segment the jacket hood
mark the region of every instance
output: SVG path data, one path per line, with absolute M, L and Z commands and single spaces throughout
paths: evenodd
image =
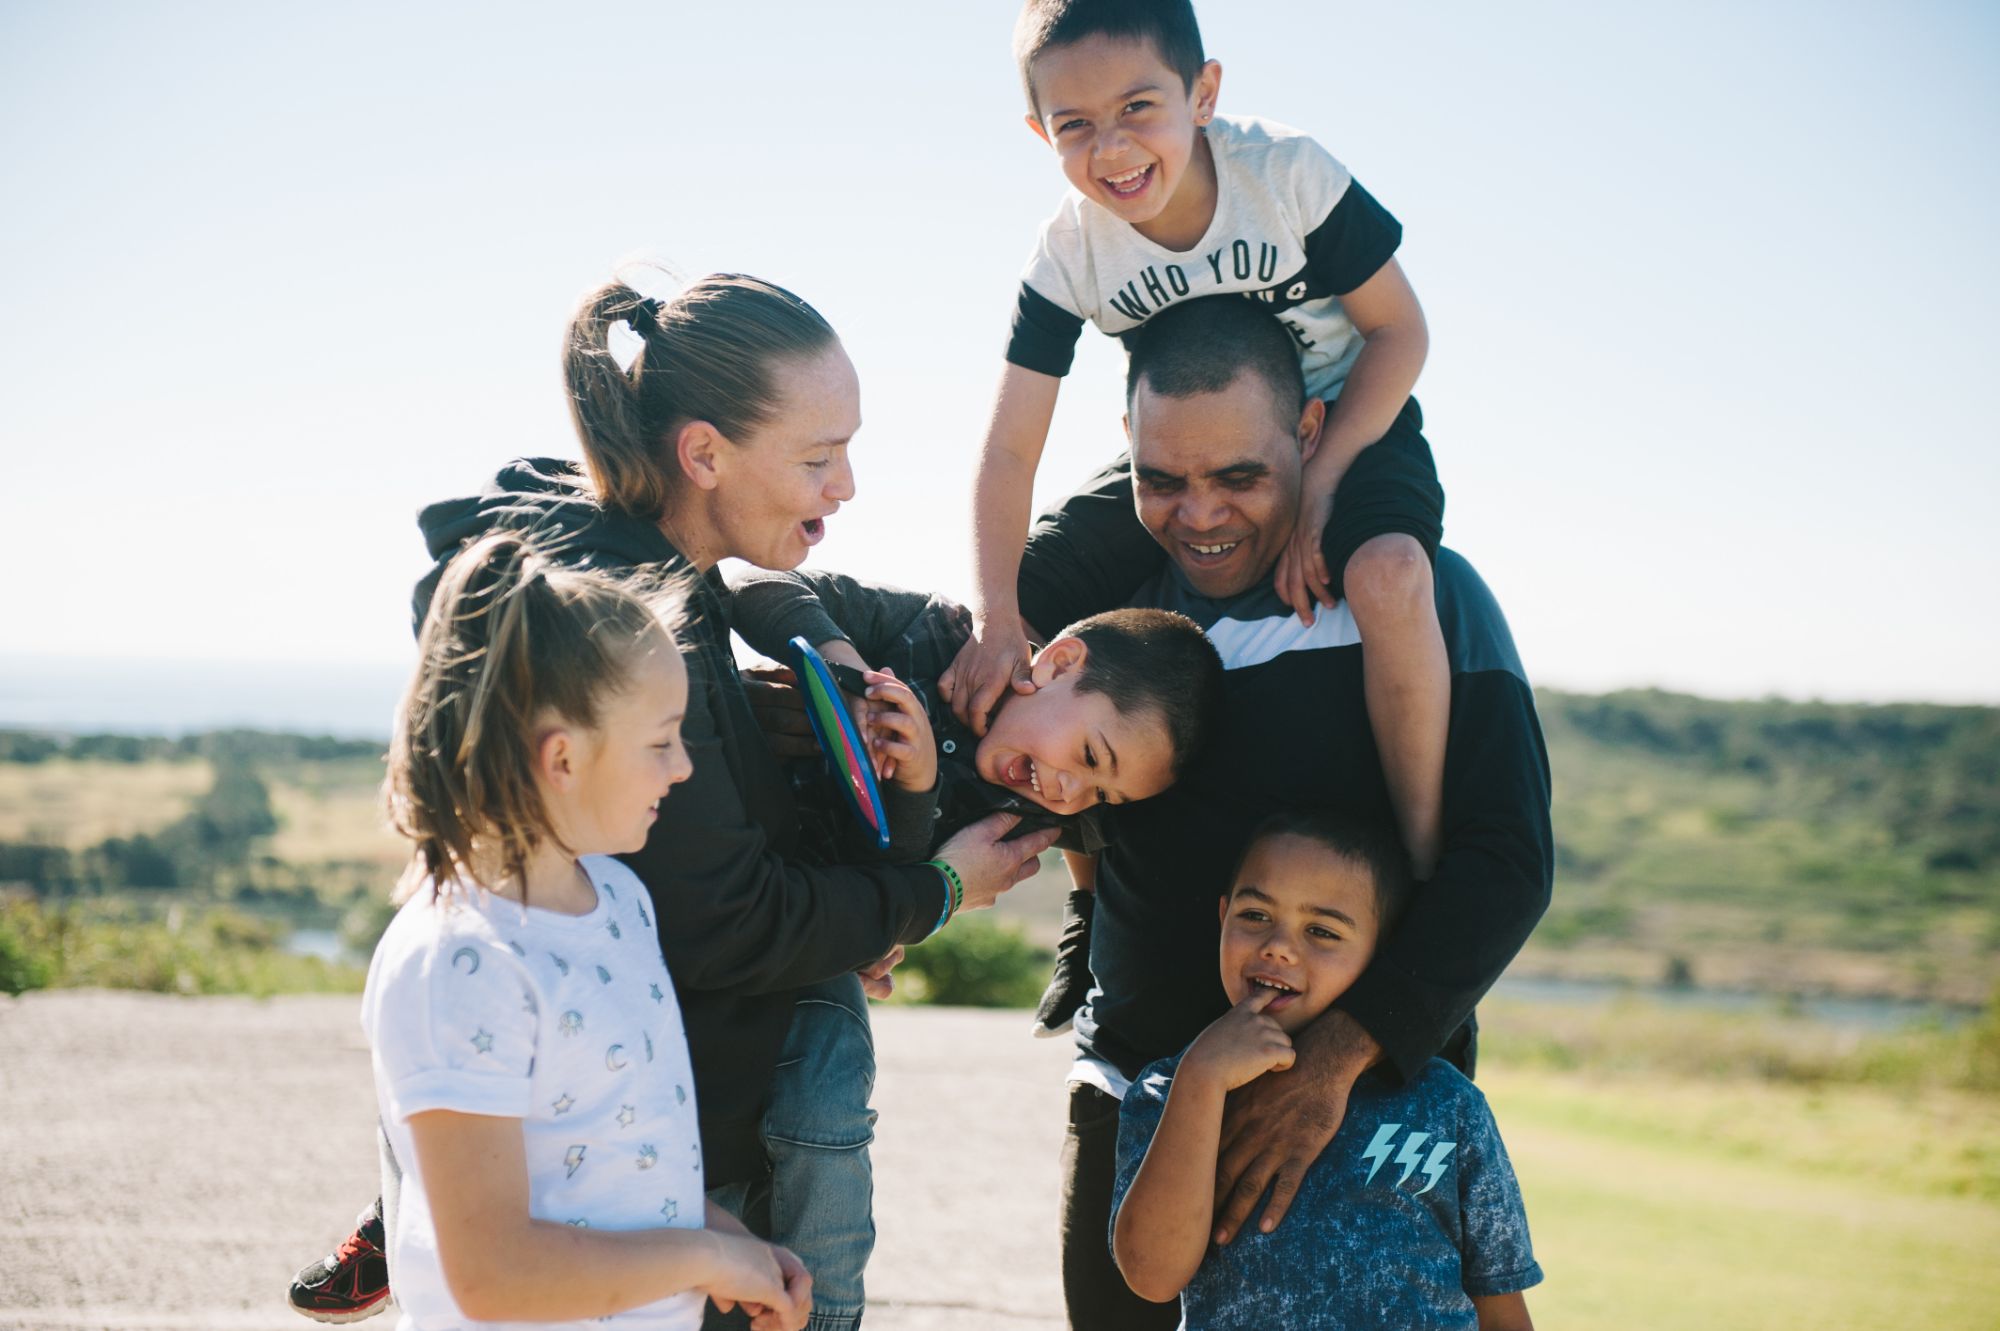
M 446 563 L 468 543 L 495 529 L 516 530 L 538 538 L 545 548 L 561 552 L 564 563 L 580 567 L 612 568 L 648 564 L 680 565 L 683 558 L 654 524 L 604 509 L 592 495 L 579 463 L 565 459 L 521 458 L 507 464 L 476 494 L 432 503 L 421 510 L 417 522 L 434 565 L 417 584 L 413 598 L 413 627 L 420 627 Z

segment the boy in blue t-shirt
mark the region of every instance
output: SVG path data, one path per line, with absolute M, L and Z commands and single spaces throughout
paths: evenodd
M 1361 973 L 1411 885 L 1402 849 L 1384 830 L 1317 814 L 1286 812 L 1258 828 L 1222 905 L 1221 977 L 1234 1008 L 1209 1026 L 1182 1054 L 1148 1066 L 1123 1100 L 1112 1202 L 1111 1249 L 1133 1291 L 1157 1302 L 1180 1296 L 1186 1331 L 1260 1328 L 1423 1331 L 1532 1331 L 1522 1291 L 1542 1281 L 1515 1177 L 1485 1099 L 1457 1069 L 1436 1058 L 1400 1087 L 1380 1068 L 1357 1081 L 1338 1133 L 1305 1176 L 1284 1227 L 1246 1230 L 1227 1246 L 1212 1245 L 1215 1175 L 1227 1092 L 1294 1061 L 1290 1035 L 1320 1015 Z

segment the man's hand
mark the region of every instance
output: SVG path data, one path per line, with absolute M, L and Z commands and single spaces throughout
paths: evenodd
M 740 675 L 754 715 L 772 753 L 780 759 L 818 756 L 819 749 L 807 715 L 804 694 L 797 686 L 795 674 L 788 668 L 775 665 L 759 665 L 742 668 Z
M 906 956 L 906 948 L 899 943 L 883 958 L 857 970 L 866 996 L 876 1000 L 886 999 L 893 994 L 894 986 L 892 971 Z
M 1271 1233 L 1283 1219 L 1306 1173 L 1339 1129 L 1355 1079 L 1381 1056 L 1381 1049 L 1369 1033 L 1344 1012 L 1334 1008 L 1293 1037 L 1298 1059 L 1291 1071 L 1259 1077 L 1230 1094 L 1223 1122 L 1216 1180 L 1217 1211 L 1214 1235 L 1217 1244 L 1227 1244 L 1250 1218 L 1267 1189 L 1272 1193 L 1259 1223 L 1260 1232 Z
M 966 641 L 938 681 L 939 692 L 949 703 L 960 722 L 984 737 L 992 712 L 1010 689 L 1015 693 L 1028 694 L 1035 691 L 1029 675 L 1033 652 L 1019 614 L 1007 614 L 990 619 L 975 619 L 973 636 Z

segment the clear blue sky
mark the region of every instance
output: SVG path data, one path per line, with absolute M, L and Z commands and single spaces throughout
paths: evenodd
M 770 276 L 817 303 L 842 333 L 864 383 L 858 499 L 837 517 L 815 563 L 963 593 L 970 477 L 1019 268 L 1063 186 L 1052 156 L 1022 126 L 1008 3 L 464 5 L 0 5 L 0 555 L 0 653 L 371 664 L 407 657 L 407 589 L 423 562 L 411 515 L 523 452 L 574 454 L 556 371 L 558 336 L 574 298 L 628 255 Z M 1652 683 L 1716 694 L 1999 700 L 2000 346 L 2000 10 L 1977 4 L 1333 4 L 1211 0 L 1201 9 L 1227 112 L 1260 114 L 1313 132 L 1405 222 L 1403 260 L 1430 315 L 1434 352 L 1419 388 L 1450 500 L 1446 537 L 1488 575 L 1538 681 L 1589 689 Z M 1120 447 L 1116 348 L 1093 335 L 1064 396 L 1039 490 L 1050 498 Z

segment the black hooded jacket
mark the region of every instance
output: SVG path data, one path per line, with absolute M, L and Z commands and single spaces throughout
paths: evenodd
M 790 785 L 757 726 L 730 653 L 727 590 L 713 572 L 694 581 L 683 651 L 690 673 L 689 707 L 681 732 L 695 770 L 663 803 L 644 850 L 624 857 L 652 893 L 664 956 L 677 988 L 696 1080 L 707 1183 L 710 1188 L 759 1176 L 768 1168 L 758 1127 L 798 989 L 851 971 L 928 935 L 945 907 L 944 886 L 936 870 L 922 865 L 811 866 L 798 860 L 799 820 Z M 545 551 L 571 565 L 604 569 L 685 570 L 687 562 L 655 525 L 604 510 L 588 495 L 574 462 L 524 458 L 506 466 L 478 495 L 428 505 L 418 518 L 435 567 L 417 586 L 414 608 L 420 624 L 445 564 L 468 541 L 498 527 L 537 534 Z

